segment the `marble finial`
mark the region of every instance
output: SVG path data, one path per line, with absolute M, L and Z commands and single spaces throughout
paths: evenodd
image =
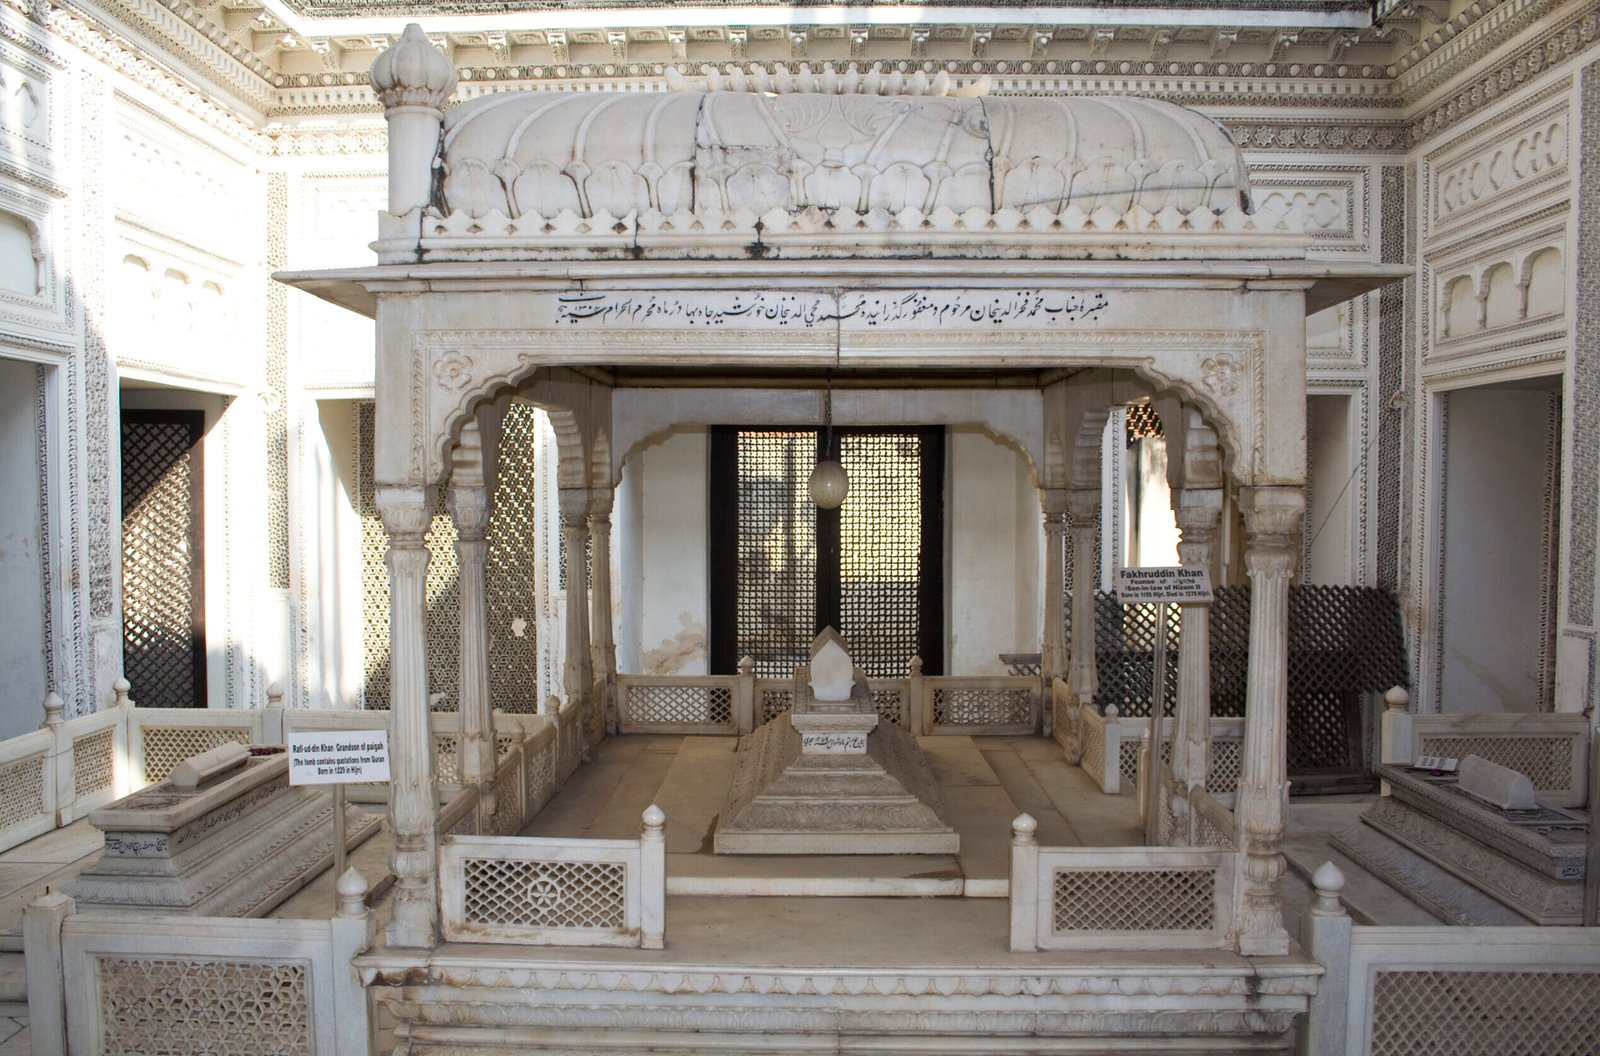
M 408 106 L 420 106 L 440 109 L 447 103 L 458 82 L 457 69 L 446 56 L 433 46 L 418 24 L 412 23 L 406 26 L 399 40 L 376 57 L 370 69 L 370 83 L 386 109 Z

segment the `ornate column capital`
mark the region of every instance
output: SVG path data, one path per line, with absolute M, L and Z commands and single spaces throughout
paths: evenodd
M 483 542 L 487 531 L 491 510 L 487 489 L 481 486 L 452 486 L 447 489 L 447 504 L 458 533 L 458 543 Z
M 1184 488 L 1174 493 L 1174 505 L 1175 521 L 1181 532 L 1181 537 L 1177 547 L 1180 563 L 1187 567 L 1209 567 L 1212 559 L 1212 550 L 1221 516 L 1223 494 L 1221 488 Z
M 1251 576 L 1264 575 L 1287 578 L 1293 574 L 1300 560 L 1297 542 L 1303 523 L 1306 505 L 1303 489 L 1298 487 L 1258 487 L 1247 489 L 1242 493 L 1240 505 L 1247 531 L 1246 567 Z
M 1069 512 L 1069 490 L 1064 488 L 1041 488 L 1039 492 L 1042 512 L 1047 530 L 1054 524 L 1060 524 L 1064 526 Z
M 558 487 L 558 506 L 563 524 L 569 527 L 586 525 L 590 514 L 590 488 Z
M 1069 490 L 1068 511 L 1074 522 L 1088 521 L 1092 523 L 1098 520 L 1101 503 L 1101 493 L 1098 487 L 1091 488 L 1073 488 Z
M 427 487 L 412 485 L 378 485 L 374 492 L 374 501 L 381 521 L 389 538 L 391 547 L 425 547 L 424 537 L 431 523 L 434 504 Z
M 591 522 L 608 522 L 614 506 L 614 490 L 609 487 L 596 487 L 588 489 L 588 515 Z

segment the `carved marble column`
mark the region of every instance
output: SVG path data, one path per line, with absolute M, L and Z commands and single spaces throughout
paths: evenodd
M 1044 583 L 1044 624 L 1041 642 L 1041 671 L 1048 701 L 1049 686 L 1055 677 L 1064 677 L 1068 671 L 1064 607 L 1066 603 L 1065 560 L 1068 492 L 1064 489 L 1040 489 L 1045 542 Z M 1051 714 L 1048 705 L 1044 713 Z
M 1240 953 L 1273 956 L 1287 952 L 1288 938 L 1283 923 L 1277 884 L 1286 866 L 1281 850 L 1284 802 L 1287 791 L 1286 758 L 1288 627 L 1288 584 L 1299 559 L 1297 540 L 1305 508 L 1304 492 L 1298 487 L 1250 488 L 1241 498 L 1247 533 L 1245 563 L 1252 584 L 1245 724 L 1242 763 L 1235 807 L 1236 824 L 1241 834 L 1242 876 L 1236 924 Z
M 486 812 L 493 813 L 493 779 L 495 764 L 489 678 L 489 648 L 484 574 L 488 549 L 486 534 L 490 513 L 487 489 L 480 485 L 451 485 L 446 499 L 457 530 L 456 547 L 459 569 L 459 713 L 461 734 L 457 748 L 462 785 L 478 787 L 485 798 Z
M 1073 488 L 1070 494 L 1069 509 L 1071 517 L 1069 532 L 1073 554 L 1071 581 L 1072 629 L 1069 646 L 1070 660 L 1069 684 L 1080 704 L 1091 704 L 1098 685 L 1095 654 L 1095 589 L 1098 577 L 1094 559 L 1096 542 L 1099 529 L 1100 491 L 1098 486 L 1091 488 Z
M 1210 723 L 1210 604 L 1187 603 L 1180 605 L 1181 631 L 1178 655 L 1177 713 L 1172 753 L 1172 774 L 1180 795 L 1195 787 L 1203 787 L 1209 770 L 1211 750 Z M 1221 488 L 1185 488 L 1174 495 L 1176 522 L 1182 533 L 1177 549 L 1182 567 L 1211 569 L 1214 543 L 1222 505 Z
M 614 696 L 614 680 L 616 672 L 616 650 L 613 637 L 610 545 L 613 492 L 608 488 L 595 488 L 590 493 L 588 522 L 591 544 L 592 585 L 591 608 L 592 663 L 597 677 L 604 683 L 604 731 L 611 734 L 617 731 Z
M 397 877 L 393 910 L 386 934 L 388 945 L 399 947 L 430 947 L 436 940 L 438 916 L 436 858 L 437 801 L 434 787 L 426 644 L 426 572 L 430 556 L 424 541 L 433 506 L 425 487 L 379 485 L 374 498 L 390 544 L 385 559 L 390 572 L 390 665 L 391 671 L 390 738 L 391 781 L 389 819 L 394 838 L 391 867 Z
M 568 700 L 581 702 L 585 712 L 585 727 L 589 728 L 592 722 L 588 714 L 593 678 L 590 638 L 586 564 L 588 538 L 589 493 L 587 489 L 562 487 L 559 491 L 566 575 L 566 610 L 565 661 L 563 683 Z

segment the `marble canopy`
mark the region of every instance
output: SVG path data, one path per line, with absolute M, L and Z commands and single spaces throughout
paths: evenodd
M 860 424 L 975 425 L 1007 438 L 1028 458 L 1051 532 L 1064 532 L 1068 496 L 1089 502 L 1082 524 L 1098 514 L 1100 431 L 1111 408 L 1146 397 L 1176 402 L 1211 447 L 1203 489 L 1214 521 L 1225 471 L 1236 487 L 1259 602 L 1252 607 L 1249 769 L 1240 803 L 1247 867 L 1240 949 L 1260 953 L 1287 948 L 1271 884 L 1280 871 L 1286 595 L 1305 509 L 1306 315 L 1408 273 L 1408 269 L 1359 261 L 1307 259 L 1308 239 L 1296 214 L 1250 211 L 1248 174 L 1225 132 L 1203 116 L 1147 100 L 995 100 L 929 95 L 887 96 L 882 78 L 814 82 L 794 94 L 695 90 L 669 95 L 501 93 L 446 112 L 456 72 L 415 25 L 371 69 L 389 126 L 389 205 L 380 216 L 376 267 L 279 274 L 279 279 L 377 318 L 375 484 L 391 546 L 393 699 L 397 900 L 391 943 L 427 945 L 436 921 L 422 578 L 435 487 L 481 506 L 500 400 L 516 397 L 546 408 L 559 440 L 561 504 L 568 555 L 582 555 L 591 523 L 608 530 L 613 488 L 630 449 L 658 432 L 690 424 L 816 425 L 824 373 L 851 377 Z M 613 654 L 608 617 L 590 623 L 583 603 L 569 608 L 566 687 L 599 739 L 604 692 L 588 660 Z M 1051 558 L 1044 651 L 1052 672 L 1062 672 L 1060 561 Z M 604 546 L 595 544 L 594 612 L 611 613 Z

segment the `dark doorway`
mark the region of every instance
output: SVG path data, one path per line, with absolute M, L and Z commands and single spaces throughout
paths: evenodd
M 166 707 L 206 707 L 203 553 L 203 478 L 200 442 L 204 432 L 203 411 L 124 409 L 121 414 L 124 673 L 142 705 Z

